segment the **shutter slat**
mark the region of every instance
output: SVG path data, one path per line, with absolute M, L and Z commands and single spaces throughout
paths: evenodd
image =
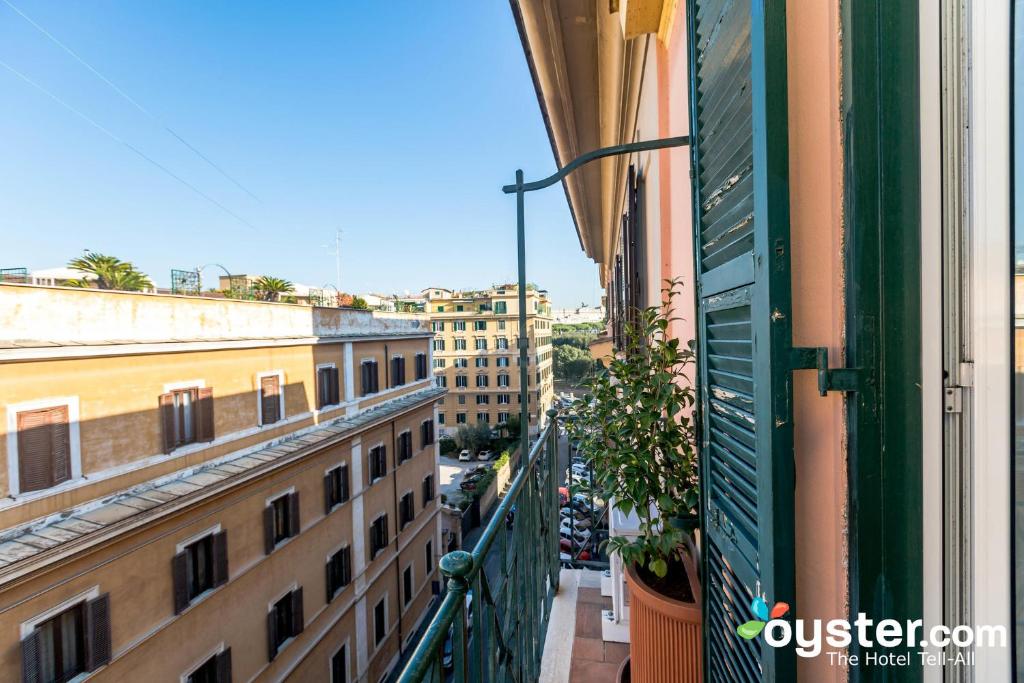
M 297 491 L 289 495 L 289 536 L 297 536 L 301 531 L 300 515 L 299 494 Z
M 38 630 L 34 630 L 21 641 L 22 669 L 22 683 L 44 683 L 42 676 L 41 665 L 41 634 Z
M 197 390 L 197 409 L 194 414 L 196 415 L 196 440 L 199 442 L 209 442 L 214 440 L 214 407 L 213 388 L 204 387 Z
M 20 412 L 17 414 L 18 472 L 18 485 L 21 492 L 35 491 L 48 488 L 54 484 L 53 459 L 53 429 L 50 423 L 49 409 Z
M 264 527 L 265 555 L 271 554 L 275 546 L 274 537 L 274 510 L 272 505 L 269 505 L 264 508 L 263 515 Z
M 171 563 L 173 588 L 172 593 L 173 605 L 175 615 L 179 614 L 186 609 L 189 603 L 187 574 L 188 572 L 188 559 L 187 552 L 184 551 L 173 556 Z
M 109 593 L 105 593 L 85 604 L 85 625 L 86 667 L 88 671 L 92 672 L 109 663 L 111 659 L 112 652 Z
M 218 683 L 231 683 L 232 671 L 231 647 L 227 647 L 217 655 L 216 663 L 217 675 L 216 675 Z
M 275 375 L 261 378 L 261 402 L 262 424 L 266 425 L 275 423 L 281 419 L 280 410 L 280 396 L 279 377 Z
M 52 462 L 53 484 L 58 484 L 71 479 L 70 444 L 68 409 L 66 405 L 62 405 L 49 410 L 49 420 L 52 448 Z
M 296 636 L 302 633 L 304 629 L 303 589 L 301 585 L 291 593 L 292 607 L 292 636 Z
M 227 583 L 229 576 L 227 533 L 226 531 L 220 531 L 213 536 L 213 583 L 214 587 L 219 587 Z

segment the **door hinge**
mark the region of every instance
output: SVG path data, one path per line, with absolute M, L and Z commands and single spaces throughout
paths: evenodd
M 962 407 L 963 387 L 958 386 L 944 387 L 944 412 L 950 414 L 957 414 L 962 412 Z
M 827 347 L 813 347 L 811 348 L 793 348 L 793 369 L 813 369 L 817 371 L 818 391 L 821 396 L 826 396 L 829 391 L 854 392 L 863 390 L 868 378 L 868 372 L 860 368 L 829 368 L 829 351 Z

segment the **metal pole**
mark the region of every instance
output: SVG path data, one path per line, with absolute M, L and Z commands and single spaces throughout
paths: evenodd
M 523 171 L 519 168 L 516 172 L 518 282 L 518 299 L 519 311 L 518 315 L 519 335 L 520 391 L 520 463 L 524 462 L 529 453 L 529 385 L 528 350 L 529 340 L 527 328 L 526 295 L 526 269 Z

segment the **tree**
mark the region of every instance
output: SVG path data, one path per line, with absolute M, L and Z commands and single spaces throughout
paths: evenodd
M 277 301 L 281 294 L 289 294 L 294 292 L 294 286 L 290 281 L 280 278 L 268 276 L 261 276 L 254 284 L 254 289 L 258 297 L 264 301 Z
M 506 431 L 509 438 L 517 438 L 520 436 L 521 426 L 521 419 L 519 414 L 511 414 L 505 424 Z
M 69 281 L 67 285 L 75 287 L 88 288 L 95 282 L 97 288 L 107 290 L 140 291 L 153 287 L 152 283 L 148 277 L 129 262 L 123 261 L 116 257 L 93 252 L 89 252 L 83 256 L 72 259 L 67 265 L 71 268 L 96 277 L 94 281 L 84 278 Z
M 369 306 L 364 298 L 358 296 L 354 296 L 351 303 L 351 308 L 355 309 L 364 310 L 369 310 Z
M 589 352 L 574 345 L 558 345 L 553 348 L 553 367 L 555 379 L 561 381 L 565 381 L 576 384 L 583 380 L 593 371 L 595 362 Z
M 489 446 L 491 439 L 491 428 L 486 424 L 480 423 L 472 426 L 466 425 L 460 425 L 453 437 L 458 448 L 475 452 Z

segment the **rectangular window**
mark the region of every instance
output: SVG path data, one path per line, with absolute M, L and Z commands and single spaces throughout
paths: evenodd
M 327 562 L 326 570 L 327 590 L 327 602 L 330 602 L 340 590 L 351 583 L 352 578 L 351 553 L 350 547 L 346 546 L 334 553 Z
M 500 368 L 501 367 L 510 367 L 510 360 L 508 356 L 497 357 L 496 366 Z
M 445 339 L 433 339 L 433 351 L 445 351 Z
M 391 387 L 397 387 L 405 384 L 405 361 L 404 356 L 394 356 L 391 361 Z
M 467 424 L 467 414 L 463 412 L 458 412 L 456 415 L 456 420 L 457 424 Z
M 447 383 L 447 377 L 443 375 L 435 377 L 436 386 L 440 388 L 447 388 L 448 384 Z
M 510 404 L 510 394 L 497 394 L 497 402 L 499 405 Z
M 197 597 L 226 583 L 228 576 L 227 533 L 222 531 L 210 534 L 186 546 L 172 558 L 172 571 L 175 614 L 180 614 Z
M 428 375 L 428 364 L 427 355 L 424 353 L 417 353 L 415 356 L 415 378 L 417 381 L 426 379 Z
M 506 424 L 509 420 L 509 413 L 505 412 L 499 412 L 497 417 L 499 424 Z
M 456 379 L 456 388 L 466 388 L 468 385 L 468 375 L 457 375 L 455 379 Z
M 438 305 L 436 309 L 438 313 L 439 312 L 444 312 L 445 310 L 445 306 L 443 305 Z
M 19 491 L 24 492 L 46 489 L 71 479 L 70 443 L 68 406 L 62 405 L 53 407 L 17 413 L 18 475 Z
M 466 340 L 463 338 L 457 338 L 454 340 L 455 344 L 455 350 L 466 350 Z
M 453 361 L 453 367 L 458 368 L 468 368 L 468 359 L 463 357 L 461 358 L 455 358 Z
M 410 431 L 405 431 L 397 436 L 396 443 L 398 462 L 400 464 L 412 458 L 413 451 L 412 442 L 412 436 Z
M 507 301 L 495 301 L 494 304 L 494 310 L 495 314 L 507 314 Z
M 458 303 L 455 307 L 455 311 L 458 312 L 463 312 L 464 310 L 464 305 Z
M 108 593 L 94 599 L 82 601 L 35 625 L 34 629 L 21 642 L 22 664 L 22 681 L 68 682 L 81 674 L 96 670 L 111 660 L 110 602 Z
M 480 394 L 476 396 L 476 405 L 485 405 L 489 404 L 489 396 L 485 394 Z
M 473 331 L 485 331 L 487 328 L 487 322 L 484 320 L 475 320 L 473 326 Z
M 231 683 L 231 652 L 229 647 L 212 656 L 185 678 L 186 683 Z
M 280 378 L 277 374 L 260 377 L 260 402 L 261 416 L 260 425 L 267 425 L 275 423 L 282 419 L 281 410 L 281 395 Z
M 403 597 L 404 605 L 407 606 L 411 603 L 413 596 L 413 584 L 412 567 L 408 565 L 403 572 Z
M 446 368 L 446 360 L 443 358 L 434 358 L 433 361 L 433 367 L 437 369 Z
M 429 419 L 422 422 L 420 428 L 421 448 L 425 448 L 435 442 L 435 428 L 433 419 Z
M 370 449 L 368 457 L 369 461 L 370 484 L 376 480 L 385 476 L 387 472 L 387 466 L 386 449 L 384 445 L 380 445 Z
M 385 513 L 374 520 L 370 529 L 370 556 L 371 560 L 382 550 L 386 548 L 388 544 L 388 525 L 387 514 Z
M 329 514 L 333 508 L 348 501 L 350 497 L 350 478 L 348 466 L 344 464 L 329 470 L 324 476 L 325 510 L 325 514 Z
M 361 395 L 365 396 L 379 392 L 379 377 L 378 364 L 376 360 L 367 360 L 362 362 L 361 367 Z
M 374 611 L 374 637 L 375 646 L 379 646 L 386 636 L 387 630 L 386 597 L 380 600 L 375 606 Z
M 266 554 L 270 554 L 277 545 L 294 536 L 298 535 L 300 529 L 299 510 L 299 495 L 296 491 L 279 496 L 271 501 L 264 510 L 264 537 Z
M 476 387 L 481 388 L 485 388 L 489 386 L 489 379 L 487 375 L 482 374 L 476 376 Z
M 509 374 L 498 374 L 497 378 L 498 386 L 501 387 L 509 387 Z
M 487 343 L 486 339 L 482 338 L 475 338 L 475 350 L 487 350 Z
M 482 367 L 488 367 L 488 357 L 476 357 L 475 360 L 475 367 L 481 368 Z
M 343 645 L 332 657 L 331 662 L 331 683 L 349 683 L 347 652 L 347 648 Z
M 303 589 L 300 587 L 287 594 L 274 604 L 268 614 L 268 632 L 269 660 L 273 661 L 281 647 L 290 639 L 300 634 L 304 628 L 303 605 Z
M 466 403 L 466 396 L 464 395 L 460 395 L 457 397 L 457 401 L 459 405 L 465 405 Z
M 174 390 L 161 395 L 159 399 L 162 421 L 162 427 L 165 451 L 169 453 L 175 448 L 191 443 L 212 441 L 214 437 L 214 420 L 212 388 L 193 388 Z
M 505 330 L 506 328 L 506 321 L 504 320 L 499 320 L 497 323 L 497 329 L 500 330 Z
M 453 331 L 466 331 L 466 322 L 463 320 L 455 320 L 452 327 Z M 461 307 L 458 309 L 461 310 Z
M 399 506 L 399 530 L 403 529 L 415 518 L 415 509 L 414 496 L 412 492 L 408 492 L 402 496 Z
M 478 412 L 477 415 L 477 423 L 489 423 L 489 414 L 485 412 Z
M 317 371 L 317 408 L 320 409 L 327 406 L 340 404 L 340 393 L 339 372 L 336 367 L 319 367 Z
M 443 425 L 445 424 L 445 414 L 443 413 L 438 413 L 437 418 L 437 423 Z
M 434 479 L 433 475 L 428 475 L 423 479 L 422 486 L 422 497 L 425 505 L 433 500 L 435 496 L 434 483 Z
M 496 340 L 496 348 L 500 350 L 507 350 L 509 347 L 508 339 L 505 337 L 498 337 Z
M 425 576 L 429 577 L 433 573 L 435 566 L 435 562 L 433 552 L 432 541 L 428 540 L 425 546 Z
M 433 332 L 440 332 L 444 331 L 445 327 L 444 321 L 432 321 L 431 328 Z

